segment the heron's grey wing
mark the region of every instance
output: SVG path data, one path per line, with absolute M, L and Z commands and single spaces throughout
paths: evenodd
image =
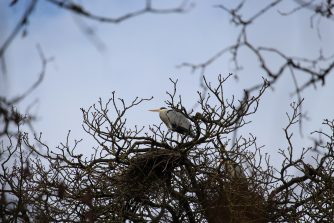
M 242 166 L 234 161 L 231 160 L 227 160 L 226 163 L 225 162 L 227 172 L 230 176 L 240 178 L 246 178 L 246 176 L 242 167 Z
M 191 124 L 189 120 L 181 113 L 173 110 L 169 110 L 166 114 L 172 126 L 172 129 L 177 132 L 184 134 L 189 134 L 191 129 Z

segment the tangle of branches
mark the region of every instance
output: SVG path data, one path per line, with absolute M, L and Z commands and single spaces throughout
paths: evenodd
M 315 144 L 307 148 L 299 148 L 294 145 L 291 129 L 298 121 L 300 114 L 298 110 L 300 103 L 291 104 L 291 112 L 287 113 L 288 122 L 284 132 L 288 144 L 288 148 L 281 148 L 279 154 L 284 158 L 280 166 L 273 166 L 269 157 L 261 152 L 254 133 L 238 137 L 229 147 L 233 132 L 247 124 L 258 108 L 261 98 L 268 86 L 266 80 L 256 93 L 251 93 L 239 100 L 226 94 L 223 89 L 230 77 L 219 77 L 215 84 L 203 80 L 210 92 L 205 95 L 198 93 L 199 110 L 189 112 L 183 107 L 181 97 L 177 97 L 177 82 L 172 81 L 174 89 L 166 95 L 170 98 L 165 103 L 170 107 L 182 113 L 191 121 L 196 132 L 195 137 L 184 136 L 168 131 L 161 125 L 130 128 L 127 124 L 126 113 L 152 98 L 142 99 L 136 98 L 130 103 L 118 98 L 114 92 L 108 101 L 101 100 L 87 109 L 82 108 L 84 130 L 95 140 L 97 146 L 91 149 L 91 156 L 86 157 L 79 153 L 79 148 L 88 150 L 80 140 L 72 140 L 69 132 L 66 140 L 55 149 L 50 147 L 43 141 L 42 134 L 31 135 L 22 131 L 22 123 L 17 123 L 17 134 L 2 136 L 0 181 L 1 185 L 0 214 L 2 222 L 189 222 L 329 222 L 333 219 L 334 159 L 333 149 L 334 141 L 334 121 L 327 120 L 323 123 L 327 130 L 314 132 L 322 140 L 315 140 Z M 306 162 L 305 155 L 314 153 L 314 165 Z M 301 149 L 302 153 L 297 158 L 295 152 Z

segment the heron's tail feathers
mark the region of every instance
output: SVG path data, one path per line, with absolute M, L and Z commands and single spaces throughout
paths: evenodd
M 173 126 L 173 129 L 171 129 L 179 133 L 184 135 L 188 135 L 194 138 L 196 135 L 195 130 L 194 132 L 192 128 L 188 129 L 180 126 Z

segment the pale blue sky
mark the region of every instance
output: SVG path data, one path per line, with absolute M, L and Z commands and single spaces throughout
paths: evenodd
M 214 1 L 195 1 L 195 7 L 185 14 L 145 15 L 128 20 L 120 24 L 100 24 L 95 22 L 83 20 L 94 27 L 98 36 L 107 48 L 101 54 L 78 28 L 74 16 L 49 4 L 41 3 L 31 18 L 27 37 L 15 39 L 6 54 L 8 66 L 8 80 L 1 83 L 1 94 L 13 96 L 35 81 L 40 70 L 40 62 L 36 49 L 36 44 L 40 44 L 47 57 L 54 57 L 54 62 L 49 64 L 45 79 L 41 86 L 20 105 L 24 108 L 37 98 L 40 102 L 33 108 L 40 119 L 35 124 L 36 131 L 44 133 L 44 139 L 54 147 L 65 138 L 67 131 L 71 129 L 74 138 L 83 138 L 85 141 L 80 148 L 85 153 L 90 151 L 90 146 L 94 144 L 88 135 L 84 133 L 81 126 L 82 118 L 80 107 L 87 108 L 100 98 L 107 100 L 115 90 L 117 95 L 129 102 L 137 96 L 142 97 L 154 96 L 153 100 L 143 104 L 128 114 L 128 125 L 146 126 L 160 123 L 158 116 L 146 110 L 162 106 L 167 97 L 165 91 L 173 88 L 168 78 L 179 79 L 179 92 L 186 107 L 191 107 L 197 100 L 196 90 L 200 90 L 198 73 L 191 74 L 189 70 L 175 68 L 182 62 L 202 62 L 234 41 L 237 31 L 233 25 L 229 23 L 229 16 L 223 11 L 212 6 L 226 1 Z M 309 14 L 301 13 L 282 18 L 275 9 L 256 22 L 249 34 L 249 39 L 259 44 L 277 47 L 287 54 L 296 56 L 315 57 L 318 53 L 319 46 L 323 47 L 325 56 L 333 52 L 334 29 L 331 23 L 323 20 L 320 27 L 323 32 L 322 41 L 318 39 L 316 31 L 309 28 Z M 289 104 L 296 99 L 289 95 L 293 90 L 292 78 L 286 75 L 276 84 L 275 91 L 269 90 L 262 99 L 258 113 L 251 118 L 252 123 L 242 131 L 251 132 L 258 137 L 258 144 L 266 145 L 265 150 L 275 157 L 278 148 L 285 148 L 286 143 L 282 129 L 287 123 L 286 113 L 289 109 Z M 300 138 L 297 130 L 295 136 L 300 148 L 307 145 L 308 134 L 312 131 L 322 128 L 321 123 L 324 118 L 333 119 L 334 105 L 328 102 L 334 99 L 334 78 L 330 75 L 324 88 L 310 88 L 304 92 L 305 102 L 304 106 L 312 120 L 304 123 L 304 138 Z M 238 73 L 241 81 L 237 82 L 232 79 L 226 87 L 226 94 L 234 94 L 241 95 L 243 88 L 248 87 L 260 80 L 264 72 L 258 67 L 257 60 L 251 59 L 245 51 L 241 58 L 245 69 Z M 101 1 L 87 6 L 93 11 L 107 15 L 118 15 L 141 7 L 140 1 Z M 228 55 L 221 58 L 206 70 L 206 75 L 209 80 L 215 81 L 218 74 L 226 75 L 232 71 Z M 0 7 L 6 19 L 5 31 L 6 37 L 22 10 L 21 5 L 9 9 L 2 1 Z M 246 13 L 253 13 L 264 1 L 257 1 L 248 7 Z M 287 1 L 279 8 L 284 11 L 293 1 Z M 167 6 L 165 1 L 158 1 L 157 6 Z M 172 1 L 167 5 L 174 6 L 180 1 Z M 269 63 L 276 64 L 276 57 Z

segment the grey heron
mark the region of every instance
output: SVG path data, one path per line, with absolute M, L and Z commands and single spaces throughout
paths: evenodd
M 231 177 L 238 178 L 246 178 L 246 176 L 243 169 L 241 165 L 236 162 L 232 160 L 226 160 L 225 163 L 225 167 L 227 172 Z
M 184 135 L 189 135 L 193 137 L 195 137 L 195 133 L 193 131 L 190 120 L 185 117 L 182 113 L 172 109 L 167 109 L 166 107 L 162 107 L 158 109 L 148 110 L 154 112 L 159 112 L 160 119 L 163 121 L 170 130 L 177 132 Z

